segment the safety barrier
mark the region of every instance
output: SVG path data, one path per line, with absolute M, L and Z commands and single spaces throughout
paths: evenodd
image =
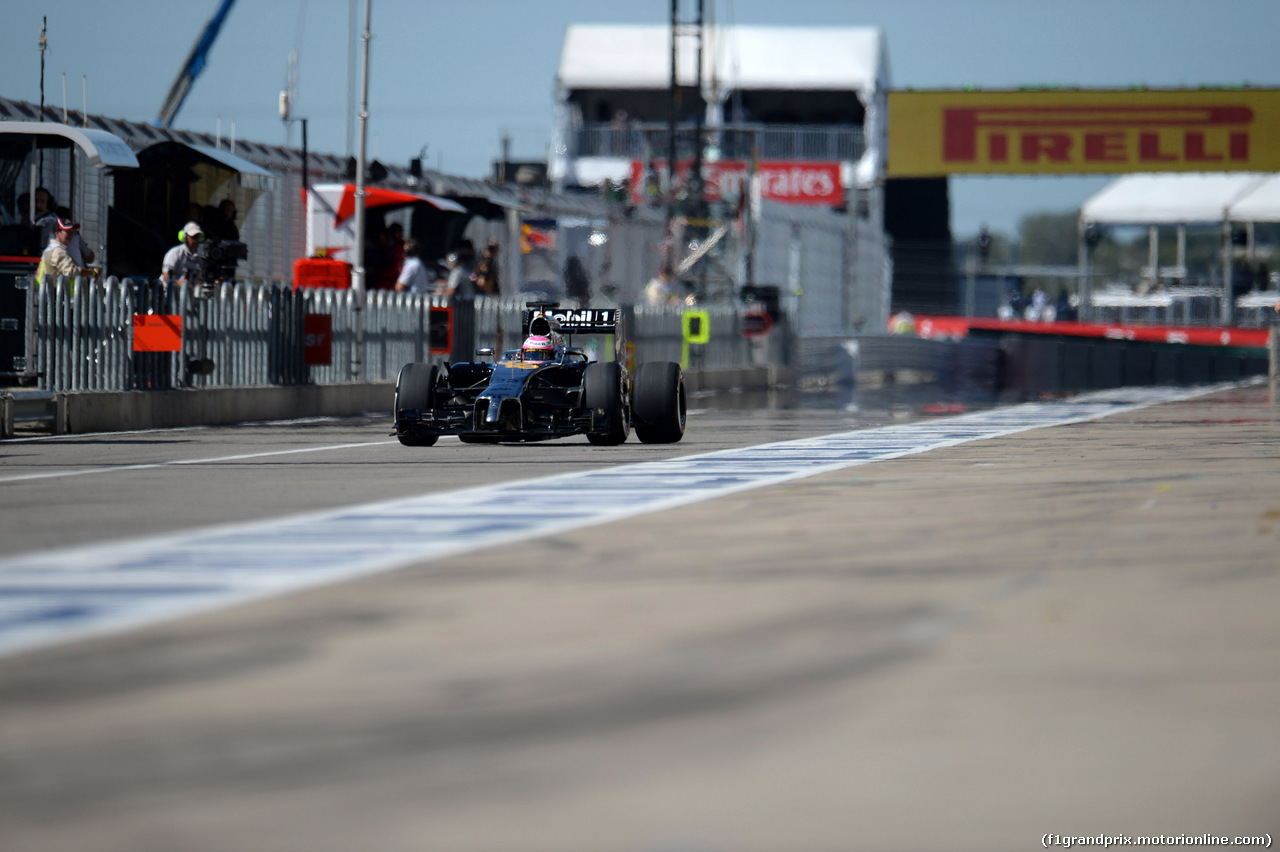
M 201 299 L 187 289 L 141 279 L 60 280 L 29 292 L 28 315 L 35 332 L 34 370 L 38 388 L 48 391 L 147 390 L 393 381 L 404 364 L 415 361 L 438 363 L 471 357 L 474 348 L 511 349 L 520 345 L 523 302 L 484 297 L 451 306 L 443 297 L 385 291 L 368 292 L 362 306 L 352 290 L 294 289 L 278 284 L 222 283 Z M 745 337 L 742 316 L 750 310 L 739 306 L 622 306 L 625 338 L 631 345 L 618 353 L 635 361 L 672 360 L 696 368 L 786 366 L 789 325 L 781 316 L 767 335 Z M 613 342 L 580 340 L 604 360 L 613 358 Z M 442 320 L 452 323 L 452 332 L 439 325 Z

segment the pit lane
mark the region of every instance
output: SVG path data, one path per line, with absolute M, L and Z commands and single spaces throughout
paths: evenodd
M 1111 405 L 1110 416 L 959 443 L 588 527 L 569 529 L 77 642 L 62 642 L 0 659 L 0 844 L 7 852 L 164 849 L 403 850 L 1025 849 L 1052 825 L 1229 826 L 1249 834 L 1275 829 L 1277 677 L 1275 518 L 1280 518 L 1275 411 L 1248 388 L 1147 408 Z M 82 444 L 56 463 L 28 455 L 26 474 L 135 463 L 146 468 L 8 482 L 0 492 L 50 489 L 80 511 L 163 515 L 174 541 L 202 525 L 180 501 L 196 494 L 193 473 L 226 494 L 201 506 L 272 522 L 315 501 L 324 512 L 381 498 L 445 495 L 450 466 L 545 471 L 538 458 L 594 475 L 610 468 L 587 443 L 507 448 L 456 445 L 453 459 L 383 443 L 384 422 L 239 429 L 113 437 L 119 456 Z M 745 447 L 767 434 L 812 438 L 814 417 L 861 418 L 865 412 L 721 413 Z M 59 504 L 22 508 L 23 523 L 44 524 Z M 382 467 L 413 469 L 407 481 L 378 479 Z M 55 542 L 26 549 L 30 558 L 68 549 Z M 159 459 L 130 441 L 154 442 L 168 453 Z M 339 493 L 298 495 L 308 481 Z M 531 487 L 522 496 L 536 509 L 543 492 Z M 124 547 L 113 524 L 102 537 Z
M 7 464 L 0 483 L 13 491 L 60 491 L 123 514 L 117 520 L 76 525 L 86 540 L 72 547 L 74 537 L 57 521 L 71 510 L 88 520 L 93 512 L 68 506 L 68 499 L 50 500 L 60 510 L 24 520 L 13 540 L 17 550 L 26 536 L 57 541 L 59 547 L 0 558 L 0 655 L 144 624 L 485 548 L 633 517 L 849 467 L 1050 426 L 1077 422 L 1205 392 L 1172 389 L 1114 391 L 936 419 L 906 418 L 874 427 L 863 414 L 851 429 L 829 432 L 846 415 L 801 409 L 801 421 L 775 410 L 758 431 L 741 425 L 761 418 L 695 409 L 693 433 L 709 432 L 708 438 L 672 446 L 591 447 L 579 441 L 525 445 L 469 445 L 450 440 L 431 448 L 404 448 L 394 441 L 368 434 L 379 427 L 378 417 L 352 426 L 366 438 L 283 448 L 268 433 L 335 427 L 332 422 L 282 424 L 248 430 L 254 448 L 223 455 L 190 454 L 171 434 L 144 433 L 143 443 L 163 441 L 170 457 L 160 462 L 128 460 L 136 450 L 126 437 L 103 438 L 119 457 L 117 464 L 39 466 L 46 452 L 85 446 L 83 440 L 28 443 L 35 450 L 24 464 Z M 227 430 L 189 430 L 199 450 Z M 328 508 L 306 505 L 298 498 L 315 493 L 328 496 Z M 261 476 L 286 486 L 276 495 L 253 481 Z M 345 480 L 363 474 L 364 488 L 354 495 Z M 110 532 L 140 526 L 145 532 L 115 539 Z M 222 496 L 205 503 L 204 492 Z M 153 506 L 155 517 L 139 518 Z

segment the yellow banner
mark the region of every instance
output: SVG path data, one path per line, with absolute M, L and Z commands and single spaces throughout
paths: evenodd
M 1094 174 L 1148 172 L 1280 171 L 1280 89 L 1223 89 L 1215 90 L 900 91 L 889 93 L 888 177 L 920 177 L 956 174 Z

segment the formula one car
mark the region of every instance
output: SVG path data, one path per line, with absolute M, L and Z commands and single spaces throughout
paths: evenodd
M 530 302 L 524 311 L 522 325 L 524 345 L 490 361 L 457 362 L 443 366 L 409 362 L 399 373 L 395 392 L 394 435 L 406 446 L 432 446 L 443 435 L 455 435 L 467 443 L 530 442 L 583 434 L 595 445 L 617 445 L 626 441 L 632 428 L 644 443 L 675 443 L 683 437 L 686 419 L 686 396 L 682 368 L 671 361 L 640 364 L 633 377 L 619 361 L 590 361 L 585 350 L 569 345 L 572 334 L 609 334 L 621 341 L 618 309 L 561 309 L 555 302 Z M 494 357 L 491 349 L 479 349 L 476 357 Z

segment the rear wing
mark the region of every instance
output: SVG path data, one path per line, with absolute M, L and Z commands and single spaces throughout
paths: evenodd
M 576 309 L 562 308 L 556 302 L 529 302 L 522 316 L 522 337 L 528 337 L 530 333 L 546 335 L 551 333 L 568 334 L 596 334 L 615 335 L 620 333 L 620 311 L 616 308 L 595 309 L 589 308 Z

